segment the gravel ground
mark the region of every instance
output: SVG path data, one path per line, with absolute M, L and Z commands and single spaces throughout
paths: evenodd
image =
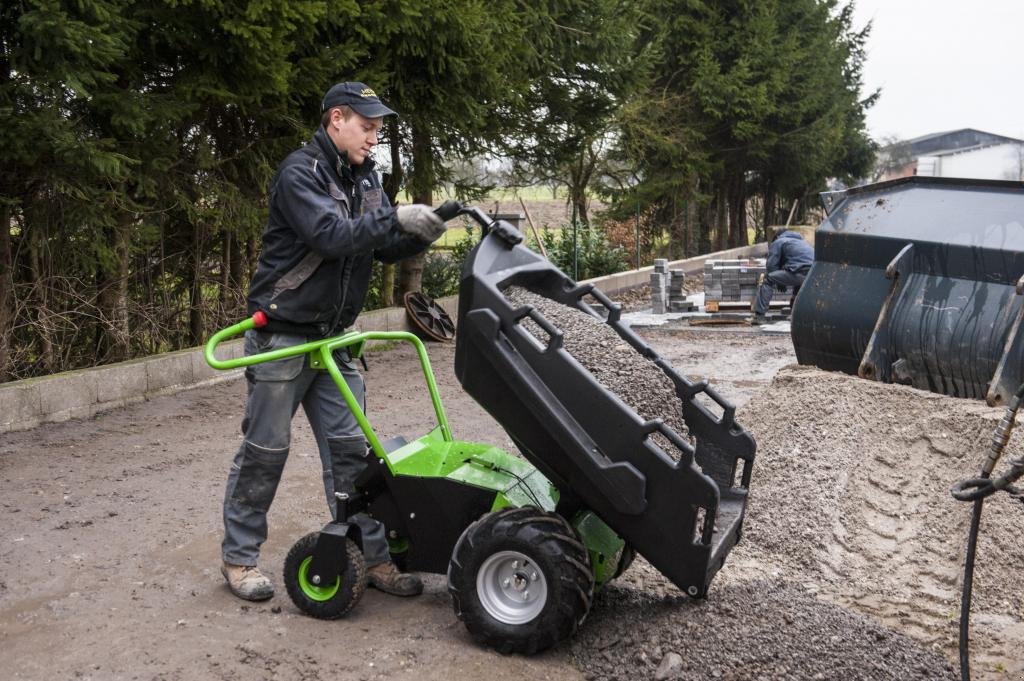
M 653 347 L 687 377 L 705 376 L 740 408 L 738 419 L 758 440 L 746 531 L 702 601 L 689 600 L 642 559 L 597 596 L 591 615 L 573 640 L 534 658 L 502 656 L 475 645 L 453 614 L 442 576 L 427 576 L 424 596 L 400 600 L 371 591 L 346 619 L 327 623 L 302 616 L 283 593 L 264 604 L 243 604 L 228 594 L 218 572 L 219 506 L 244 400 L 244 381 L 232 381 L 163 397 L 99 416 L 0 436 L 0 509 L 4 530 L 0 551 L 0 646 L 6 679 L 410 679 L 681 679 L 782 680 L 829 679 L 952 679 L 958 573 L 970 508 L 948 497 L 951 481 L 975 472 L 1000 412 L 976 403 L 799 367 L 779 368 L 794 361 L 790 339 L 748 329 L 663 329 L 643 331 Z M 989 681 L 1024 681 L 1021 567 L 1024 563 L 1021 506 L 996 497 L 986 508 L 975 593 L 974 678 Z M 273 510 L 261 564 L 278 580 L 284 555 L 295 539 L 325 522 L 319 464 L 309 428 L 297 418 L 292 454 Z M 431 410 L 414 351 L 403 347 L 371 354 L 367 376 L 371 420 L 381 436 L 416 436 L 430 426 Z M 429 352 L 456 437 L 513 448 L 506 434 L 459 387 L 452 373 L 452 346 L 430 345 Z M 635 368 L 637 353 L 594 344 L 602 325 L 569 317 L 560 325 L 576 325 L 598 373 L 609 360 Z M 600 379 L 613 390 L 640 391 L 616 371 Z M 675 396 L 668 403 L 644 402 L 646 410 L 675 412 Z M 641 358 L 637 370 L 655 367 Z
M 590 679 L 667 678 L 695 681 L 829 680 L 860 681 L 956 678 L 945 659 L 879 623 L 819 599 L 799 585 L 776 580 L 721 580 L 705 601 L 687 600 L 670 587 L 662 586 L 648 565 L 643 586 L 611 587 L 597 601 L 588 624 L 574 642 L 574 660 Z

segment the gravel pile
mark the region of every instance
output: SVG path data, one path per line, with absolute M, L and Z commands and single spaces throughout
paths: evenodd
M 976 475 L 1003 410 L 990 408 L 978 401 L 953 398 L 895 385 L 887 385 L 807 367 L 783 368 L 769 388 L 746 405 L 738 418 L 759 443 L 744 541 L 766 550 L 775 566 L 812 576 L 822 593 L 899 626 L 921 641 L 954 647 L 962 565 L 971 505 L 955 501 L 948 492 L 955 481 Z M 989 620 L 1024 644 L 1024 588 L 1019 567 L 1024 564 L 1024 507 L 1004 494 L 986 501 L 976 574 L 974 604 L 980 623 Z M 1012 439 L 1003 459 L 1019 455 L 1022 448 L 1020 432 Z
M 715 580 L 706 602 L 689 601 L 642 558 L 597 598 L 590 618 L 572 646 L 577 663 L 590 679 L 617 678 L 765 680 L 770 679 L 955 679 L 961 566 L 971 506 L 953 501 L 948 492 L 954 481 L 975 475 L 1002 412 L 984 404 L 792 365 L 780 371 L 770 386 L 741 409 L 737 420 L 755 436 L 758 447 L 744 536 Z M 972 628 L 972 662 L 975 679 L 1024 679 L 1024 593 L 1019 566 L 1024 565 L 1024 506 L 1002 494 L 987 503 L 979 549 Z M 1004 456 L 1018 456 L 1024 435 L 1017 433 Z
M 607 389 L 616 394 L 644 419 L 660 418 L 683 438 L 689 437 L 682 414 L 680 398 L 676 395 L 674 384 L 660 368 L 637 352 L 609 326 L 601 320 L 576 308 L 567 306 L 519 287 L 510 287 L 502 293 L 515 305 L 532 305 L 549 321 L 564 333 L 564 348 Z M 539 340 L 545 342 L 548 335 L 528 318 L 521 323 Z M 657 433 L 654 437 L 664 449 L 678 459 L 678 451 L 668 445 Z
M 736 420 L 754 435 L 758 447 L 744 536 L 715 580 L 707 601 L 692 602 L 642 559 L 597 598 L 592 614 L 571 646 L 577 663 L 589 678 L 722 679 L 739 680 L 784 679 L 954 679 L 961 568 L 971 506 L 954 501 L 948 492 L 954 481 L 976 474 L 1002 410 L 963 400 L 794 365 L 780 371 L 770 386 L 741 409 Z M 977 679 L 1024 679 L 1024 596 L 1019 567 L 1024 564 L 1024 507 L 1002 494 L 987 502 L 976 575 L 972 654 Z M 531 304 L 564 333 L 566 349 L 595 377 L 645 418 L 659 417 L 685 433 L 671 380 L 598 319 L 517 287 L 505 293 L 516 304 Z M 1017 433 L 1005 456 L 1018 456 L 1024 435 Z M 547 337 L 538 329 L 530 329 L 541 341 Z
M 682 597 L 671 587 L 659 587 L 653 569 L 639 562 L 629 573 L 649 571 L 645 589 L 614 583 L 595 601 L 594 609 L 573 644 L 573 658 L 589 679 L 681 679 L 685 681 L 809 681 L 813 680 L 876 681 L 921 679 L 931 681 L 956 678 L 947 659 L 867 618 L 818 599 L 794 583 L 760 580 L 717 582 L 706 601 L 696 601 Z
M 638 310 L 649 309 L 651 306 L 651 290 L 649 285 L 643 285 L 638 287 L 619 292 L 612 297 L 613 301 L 619 304 L 624 313 Z

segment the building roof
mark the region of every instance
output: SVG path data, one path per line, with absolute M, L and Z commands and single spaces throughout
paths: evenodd
M 1024 144 L 1024 140 L 1009 137 L 986 132 L 970 128 L 934 133 L 897 143 L 910 146 L 910 156 L 931 155 L 935 156 L 946 155 L 999 144 L 1011 143 Z

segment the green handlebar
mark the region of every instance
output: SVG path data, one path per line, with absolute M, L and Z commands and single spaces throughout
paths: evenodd
M 370 338 L 370 334 L 361 334 L 354 330 L 338 336 L 312 341 L 294 346 L 234 359 L 218 360 L 215 356 L 215 349 L 219 343 L 243 334 L 247 331 L 256 327 L 255 314 L 253 318 L 249 318 L 215 333 L 206 344 L 204 351 L 205 360 L 211 367 L 221 370 L 240 368 L 260 363 L 316 352 L 324 345 L 331 345 L 331 350 L 343 347 L 359 344 Z M 418 342 L 418 338 L 413 337 Z
M 411 343 L 416 349 L 431 398 L 442 438 L 449 443 L 453 439 L 437 388 L 436 382 L 422 341 L 413 334 L 402 331 L 389 332 L 377 331 L 366 332 L 352 331 L 336 336 L 312 341 L 289 347 L 232 359 L 218 360 L 215 355 L 217 345 L 267 323 L 259 312 L 252 317 L 216 332 L 205 345 L 204 356 L 208 364 L 215 369 L 224 370 L 235 369 L 305 354 L 309 356 L 310 365 L 328 371 L 371 445 L 376 454 L 387 461 L 383 448 L 356 399 L 340 371 L 333 356 L 334 351 L 341 348 L 350 348 L 350 355 L 354 357 L 359 355 L 365 342 L 370 340 L 403 341 Z

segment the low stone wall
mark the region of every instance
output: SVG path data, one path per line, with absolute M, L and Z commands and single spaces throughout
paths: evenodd
M 203 347 L 198 347 L 104 366 L 0 384 L 0 433 L 31 428 L 43 423 L 90 417 L 102 411 L 123 406 L 162 394 L 239 377 L 242 370 L 217 371 L 207 365 L 203 356 Z M 364 331 L 410 331 L 404 308 L 397 307 L 366 312 L 357 319 L 356 327 Z M 588 280 L 580 283 L 592 283 L 607 295 L 648 284 L 652 266 Z M 761 256 L 767 251 L 764 243 L 669 263 L 670 268 L 693 274 L 703 269 L 703 261 L 708 258 L 736 258 Z M 223 359 L 240 357 L 242 353 L 242 341 L 238 340 L 222 344 L 217 355 Z M 448 296 L 437 301 L 455 320 L 457 316 L 458 296 Z
M 750 257 L 764 257 L 767 253 L 767 243 L 759 243 L 751 246 L 730 249 L 687 259 L 672 261 L 668 263 L 669 270 L 681 270 L 688 275 L 693 275 L 703 271 L 704 261 L 708 259 L 738 259 Z M 591 279 L 580 283 L 592 283 L 607 295 L 649 284 L 651 274 L 654 270 L 653 265 L 642 268 Z

